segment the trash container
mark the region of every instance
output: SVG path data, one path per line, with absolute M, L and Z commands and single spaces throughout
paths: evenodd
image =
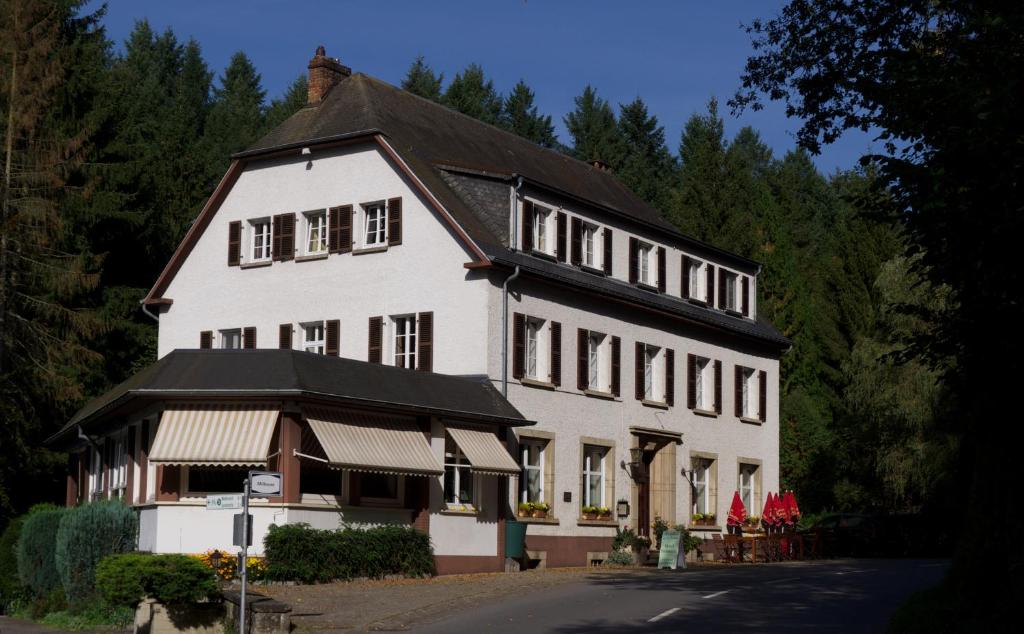
M 527 524 L 513 520 L 506 520 L 505 525 L 505 557 L 519 560 L 522 559 L 525 553 L 525 541 Z

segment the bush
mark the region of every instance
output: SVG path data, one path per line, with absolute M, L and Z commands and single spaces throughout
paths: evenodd
M 634 556 L 630 552 L 623 550 L 612 550 L 602 565 L 615 566 L 632 566 L 635 562 Z
M 216 594 L 218 590 L 214 572 L 194 557 L 178 554 L 155 555 L 131 553 L 107 556 L 96 567 L 96 588 L 103 600 L 113 606 L 132 607 L 148 595 L 164 604 L 171 605 L 198 602 Z
M 20 581 L 17 566 L 17 546 L 25 516 L 21 516 L 10 521 L 0 537 L 0 614 L 9 613 L 12 605 L 25 597 L 26 589 Z
M 66 514 L 66 510 L 49 504 L 34 506 L 26 516 L 17 543 L 16 559 L 19 579 L 26 587 L 32 597 L 36 599 L 46 597 L 56 588 L 60 588 L 61 580 L 55 561 L 55 546 L 61 521 Z
M 68 603 L 74 607 L 90 600 L 95 594 L 95 572 L 97 564 L 108 555 L 133 551 L 137 542 L 138 522 L 135 512 L 121 501 L 113 500 L 92 503 L 69 509 L 61 521 L 57 535 L 55 556 L 57 568 L 64 587 Z
M 267 578 L 276 580 L 318 583 L 362 577 L 377 578 L 397 574 L 413 577 L 430 576 L 434 571 L 433 552 L 428 535 L 413 528 L 392 525 L 365 529 L 318 530 L 303 524 L 291 524 L 271 527 L 264 541 L 267 566 Z
M 217 578 L 226 581 L 238 579 L 238 556 L 214 549 L 200 555 L 191 556 L 213 571 Z M 250 556 L 246 558 L 247 581 L 251 582 L 265 580 L 267 565 L 263 558 Z

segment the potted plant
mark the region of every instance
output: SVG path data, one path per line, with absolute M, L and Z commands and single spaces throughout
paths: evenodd
M 531 517 L 534 509 L 534 504 L 530 502 L 523 502 L 518 505 L 518 517 Z
M 598 508 L 595 506 L 589 505 L 585 505 L 581 508 L 581 512 L 584 519 L 589 520 L 593 520 L 597 519 L 598 515 Z
M 551 507 L 546 503 L 542 502 L 532 503 L 532 517 L 540 519 L 546 518 L 549 511 Z
M 759 528 L 760 520 L 759 516 L 751 515 L 744 520 L 742 527 L 743 532 L 750 533 L 758 532 Z
M 633 540 L 633 549 L 636 554 L 636 561 L 642 564 L 647 561 L 651 545 L 651 539 L 642 535 L 637 535 Z
M 597 515 L 598 519 L 603 520 L 611 520 L 611 509 L 608 507 L 602 507 L 597 507 Z

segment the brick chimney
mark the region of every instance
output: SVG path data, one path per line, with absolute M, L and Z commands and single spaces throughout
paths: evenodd
M 324 46 L 322 45 L 317 48 L 314 56 L 310 61 L 308 67 L 308 96 L 307 103 L 316 104 L 322 101 L 330 89 L 344 78 L 351 75 L 351 69 L 341 64 L 338 59 L 327 57 Z

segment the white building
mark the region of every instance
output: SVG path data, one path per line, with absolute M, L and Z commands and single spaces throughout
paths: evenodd
M 159 365 L 170 357 L 186 377 L 177 393 L 166 362 L 161 381 L 138 377 L 84 409 L 53 441 L 77 453 L 69 483 L 69 504 L 92 496 L 121 495 L 141 509 L 143 548 L 190 552 L 230 546 L 229 515 L 205 510 L 204 495 L 232 488 L 240 466 L 263 465 L 282 470 L 292 484 L 283 499 L 262 502 L 256 514 L 256 542 L 270 523 L 305 521 L 320 527 L 388 521 L 411 522 L 431 533 L 440 573 L 503 569 L 505 524 L 522 501 L 549 504 L 547 518 L 525 518 L 529 556 L 551 565 L 582 565 L 607 553 L 616 527 L 628 524 L 644 534 L 655 517 L 689 526 L 694 512 L 719 518 L 699 531 L 721 531 L 731 494 L 738 490 L 754 514 L 763 505 L 762 492 L 779 488 L 778 360 L 790 343 L 757 315 L 758 264 L 685 237 L 599 164 L 583 163 L 358 73 L 325 56 L 322 47 L 311 61 L 309 104 L 253 146 L 235 157 L 227 173 L 144 301 L 159 317 Z M 392 450 L 393 458 L 368 466 L 352 455 L 353 429 L 385 427 L 384 418 L 423 432 L 421 454 L 404 457 L 376 431 L 366 452 Z M 378 378 L 356 399 L 345 384 L 310 387 L 312 369 L 293 370 L 314 354 L 344 358 L 318 360 Z M 257 453 L 233 460 L 212 448 L 241 415 L 268 440 L 250 439 Z M 205 441 L 174 430 L 195 410 Z M 590 506 L 612 508 L 611 518 L 589 519 Z M 237 353 L 183 352 L 195 348 L 241 348 Z M 350 431 L 328 441 L 332 424 Z M 378 375 L 374 364 L 404 368 Z M 320 383 L 334 373 L 324 364 Z M 302 353 L 270 354 L 279 347 Z

